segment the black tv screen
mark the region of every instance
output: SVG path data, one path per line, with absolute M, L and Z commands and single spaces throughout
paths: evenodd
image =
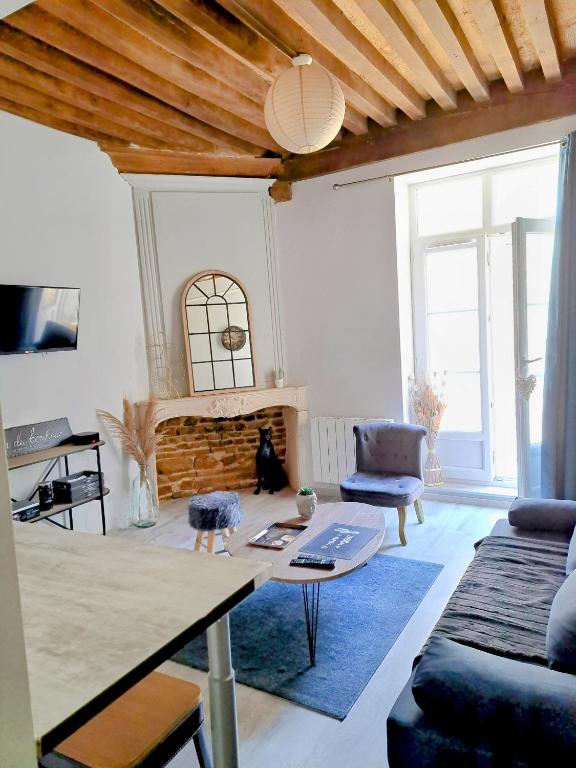
M 80 289 L 71 288 L 7 285 L 0 285 L 0 354 L 22 354 L 64 350 L 73 350 L 77 348 Z

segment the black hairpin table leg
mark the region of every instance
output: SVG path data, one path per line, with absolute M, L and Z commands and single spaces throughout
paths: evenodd
M 319 611 L 320 583 L 305 583 L 302 585 L 308 642 L 310 662 L 311 666 L 315 666 L 316 650 L 317 635 Z

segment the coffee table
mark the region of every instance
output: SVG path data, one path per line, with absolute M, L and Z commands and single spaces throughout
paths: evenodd
M 271 579 L 279 582 L 301 584 L 302 586 L 310 662 L 314 667 L 316 659 L 316 647 L 321 583 L 340 578 L 358 569 L 376 554 L 382 543 L 385 531 L 385 518 L 382 510 L 366 504 L 351 502 L 343 502 L 318 505 L 311 521 L 288 514 L 272 516 L 265 524 L 261 522 L 243 526 L 227 542 L 226 547 L 229 555 L 272 563 Z M 333 523 L 349 526 L 355 525 L 378 529 L 378 534 L 362 547 L 352 559 L 337 559 L 334 570 L 323 570 L 290 566 L 290 562 L 301 551 L 306 553 L 306 544 Z M 248 541 L 272 522 L 284 522 L 308 525 L 307 529 L 285 548 L 280 550 L 251 546 Z

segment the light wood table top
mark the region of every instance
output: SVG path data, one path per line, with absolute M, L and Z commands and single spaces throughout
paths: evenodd
M 265 551 L 261 551 L 259 560 L 230 559 L 154 545 L 137 545 L 124 539 L 61 531 L 18 523 L 14 525 L 35 736 L 39 754 L 44 754 L 158 666 L 267 580 L 270 570 Z
M 269 522 L 287 522 L 307 525 L 308 529 L 282 550 L 259 547 L 248 544 L 249 539 L 265 528 L 261 522 L 253 525 L 243 526 L 228 540 L 227 549 L 231 556 L 254 560 L 268 560 L 272 565 L 272 579 L 280 582 L 299 583 L 308 583 L 328 581 L 345 575 L 364 565 L 379 549 L 383 541 L 385 530 L 385 520 L 383 511 L 369 505 L 351 502 L 343 502 L 319 505 L 310 521 L 288 514 L 272 517 Z M 290 566 L 290 561 L 297 556 L 300 551 L 306 552 L 306 544 L 333 523 L 343 524 L 349 526 L 355 525 L 378 529 L 378 534 L 359 551 L 356 556 L 349 560 L 337 559 L 334 570 L 324 570 Z

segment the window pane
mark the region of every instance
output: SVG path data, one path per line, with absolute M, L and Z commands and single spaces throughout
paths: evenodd
M 478 432 L 482 431 L 481 414 L 481 404 L 480 373 L 448 373 L 445 378 L 445 399 L 447 406 L 442 423 L 442 431 L 451 431 Z
M 252 360 L 238 360 L 234 362 L 234 366 L 236 381 L 236 386 L 243 387 L 253 386 L 254 383 L 252 367 Z
M 437 183 L 428 184 L 417 189 L 416 196 L 417 226 L 419 235 L 424 236 L 480 228 L 482 224 L 482 179 L 478 176 L 465 178 L 457 178 Z
M 475 372 L 479 370 L 479 341 L 478 314 L 476 310 L 465 312 L 454 312 L 443 314 L 428 315 L 428 345 L 429 351 L 428 366 L 430 371 L 440 373 L 444 371 L 453 372 Z
M 209 334 L 193 334 L 189 336 L 190 342 L 190 348 L 192 360 L 194 362 L 206 362 L 211 360 L 211 354 L 209 338 Z
M 557 157 L 546 162 L 502 170 L 495 173 L 492 178 L 492 224 L 495 225 L 513 222 L 517 217 L 534 218 L 545 218 L 554 216 L 556 208 L 558 165 Z
M 204 306 L 188 306 L 186 309 L 188 321 L 188 328 L 190 333 L 202 333 L 208 331 L 208 327 L 206 307 Z
M 427 308 L 429 313 L 474 309 L 478 308 L 478 291 L 476 245 L 446 250 L 439 248 L 428 250 L 426 254 L 426 276 Z

